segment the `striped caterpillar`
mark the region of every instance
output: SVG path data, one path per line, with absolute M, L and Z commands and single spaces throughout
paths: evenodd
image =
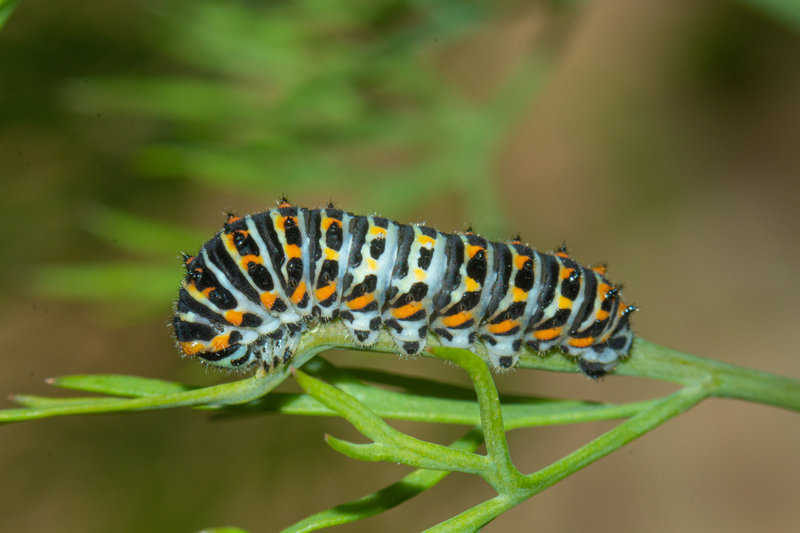
M 377 216 L 359 216 L 331 207 L 311 209 L 293 207 L 284 200 L 276 208 L 244 217 L 229 215 L 223 229 L 202 246 L 197 256 L 184 256 L 187 273 L 180 289 L 173 326 L 181 351 L 213 365 L 230 368 L 244 368 L 256 365 L 272 368 L 288 363 L 304 332 L 314 320 L 341 319 L 356 342 L 368 346 L 375 343 L 382 326 L 388 330 L 402 353 L 417 354 L 426 346 L 426 336 L 432 331 L 444 346 L 468 348 L 479 341 L 484 343 L 493 368 L 514 367 L 523 346 L 540 353 L 556 346 L 576 358 L 584 373 L 595 378 L 613 370 L 617 362 L 626 356 L 633 340 L 628 317 L 637 308 L 623 304 L 620 291 L 605 278 L 605 267 L 585 268 L 568 257 L 564 248 L 552 255 L 535 251 L 516 239 L 508 243 L 490 242 L 470 232 L 450 235 L 422 225 L 405 225 Z

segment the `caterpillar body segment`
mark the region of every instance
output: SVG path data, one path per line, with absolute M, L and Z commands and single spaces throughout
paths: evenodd
M 186 275 L 179 292 L 173 326 L 181 351 L 211 364 L 233 369 L 257 365 L 276 367 L 290 360 L 304 332 L 314 320 L 341 319 L 354 339 L 365 346 L 375 343 L 382 327 L 387 329 L 402 352 L 413 355 L 424 349 L 428 333 L 434 333 L 445 346 L 468 348 L 479 341 L 485 345 L 491 366 L 498 368 L 514 367 L 523 347 L 542 352 L 556 346 L 577 359 L 583 371 L 594 378 L 611 370 L 628 353 L 632 339 L 628 316 L 637 309 L 622 302 L 620 290 L 605 278 L 605 267 L 586 268 L 573 261 L 563 250 L 551 255 L 533 250 L 516 239 L 508 243 L 490 242 L 472 233 L 447 234 L 422 225 L 405 225 L 377 216 L 358 216 L 331 207 L 309 210 L 283 202 L 276 208 L 244 217 L 229 216 L 222 230 L 202 246 L 197 256 L 185 256 Z

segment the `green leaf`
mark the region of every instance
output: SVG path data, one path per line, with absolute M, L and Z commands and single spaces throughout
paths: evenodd
M 183 384 L 154 379 L 123 375 L 71 375 L 47 379 L 47 383 L 63 388 L 82 391 L 119 396 L 142 397 L 175 394 L 197 389 Z
M 763 13 L 777 21 L 792 27 L 795 31 L 800 31 L 800 3 L 796 0 L 739 0 L 743 3 L 763 12 Z
M 62 401 L 42 402 L 38 397 L 28 396 L 21 396 L 23 403 L 30 402 L 37 407 L 2 410 L 0 414 L 0 423 L 7 423 L 74 414 L 89 414 L 115 412 L 123 412 L 180 407 L 228 405 L 247 402 L 262 396 L 272 390 L 288 376 L 288 369 L 283 369 L 272 374 L 258 373 L 252 377 L 231 383 L 164 394 L 127 399 L 115 398 L 90 398 Z M 128 380 L 111 379 L 111 382 L 122 383 L 127 390 L 131 390 L 131 384 L 141 383 L 141 377 Z M 148 383 L 145 390 L 152 390 L 154 383 Z M 66 383 L 71 381 L 68 377 Z M 77 381 L 82 381 L 80 376 Z
M 17 6 L 20 2 L 20 0 L 0 0 L 0 28 L 1 30 Z

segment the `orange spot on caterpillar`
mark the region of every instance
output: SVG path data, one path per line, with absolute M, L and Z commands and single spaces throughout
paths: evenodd
M 463 324 L 472 318 L 472 314 L 467 311 L 463 311 L 456 314 L 442 318 L 442 322 L 446 327 L 451 328 L 457 327 Z
M 347 302 L 346 301 L 346 305 L 352 310 L 356 311 L 362 309 L 374 300 L 374 296 L 372 293 L 368 293 Z
M 229 338 L 229 334 L 224 335 L 220 335 L 215 337 L 211 340 L 211 347 L 213 351 L 218 351 L 230 347 Z
M 335 293 L 336 289 L 336 283 L 332 283 L 326 286 L 316 289 L 315 294 L 316 298 L 319 302 L 326 300 Z
M 536 331 L 534 333 L 534 337 L 539 340 L 546 341 L 552 340 L 561 336 L 562 328 L 558 328 L 553 328 Z
M 241 262 L 245 267 L 246 268 L 249 263 L 263 264 L 263 258 L 260 256 L 252 255 L 248 255 L 243 257 Z
M 191 356 L 203 351 L 207 348 L 204 343 L 197 341 L 179 342 L 180 349 L 187 355 Z
M 586 337 L 584 338 L 574 338 L 569 340 L 568 343 L 571 346 L 578 348 L 582 348 L 586 347 L 591 346 L 594 341 L 594 337 Z
M 490 333 L 495 334 L 501 334 L 506 333 L 518 326 L 518 321 L 508 319 L 496 324 L 489 324 L 487 328 Z
M 474 292 L 480 290 L 481 286 L 482 285 L 472 278 L 468 277 L 465 278 L 465 283 L 466 291 L 469 292 Z
M 330 217 L 324 217 L 321 222 L 321 227 L 323 231 L 327 231 L 331 226 L 341 225 L 341 221 L 338 219 Z
M 417 237 L 417 241 L 421 244 L 426 247 L 432 247 L 435 243 L 435 239 L 426 235 L 420 233 Z
M 235 326 L 240 326 L 242 322 L 243 318 L 243 313 L 234 310 L 230 310 L 225 312 L 225 319 L 230 323 Z
M 393 316 L 398 319 L 404 319 L 409 317 L 413 315 L 424 308 L 419 302 L 411 302 L 401 307 L 393 309 L 392 312 Z
M 305 282 L 300 282 L 296 288 L 291 298 L 294 303 L 299 304 L 302 300 L 306 292 L 306 286 Z
M 264 292 L 260 294 L 259 298 L 262 304 L 266 309 L 271 309 L 278 297 L 274 294 L 269 292 Z
M 285 252 L 288 258 L 297 258 L 301 257 L 302 252 L 300 246 L 292 244 L 284 247 Z
M 475 254 L 479 252 L 484 252 L 484 254 L 486 250 L 482 247 L 474 245 L 468 245 L 466 248 L 466 252 L 468 257 L 470 258 L 474 257 Z

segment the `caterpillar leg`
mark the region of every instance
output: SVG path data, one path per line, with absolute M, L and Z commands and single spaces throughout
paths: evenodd
M 425 348 L 427 341 L 426 337 L 428 326 L 424 320 L 420 320 L 411 322 L 407 321 L 400 321 L 392 318 L 384 322 L 388 329 L 397 347 L 407 355 L 415 355 L 421 352 Z
M 613 370 L 621 359 L 625 357 L 631 346 L 633 337 L 632 330 L 627 327 L 622 327 L 613 333 L 607 341 L 591 345 L 584 348 L 577 348 L 568 345 L 563 348 L 567 353 L 576 357 L 583 372 L 590 377 L 597 378 Z
M 281 336 L 275 340 L 268 355 L 268 359 L 266 359 L 267 367 L 276 368 L 287 363 L 291 360 L 305 330 L 305 324 L 301 322 L 297 324 L 287 324 L 280 329 Z
M 190 312 L 178 314 L 173 320 L 173 326 L 179 346 L 184 354 L 198 357 L 207 362 L 218 366 L 230 368 L 247 368 L 256 362 L 249 345 L 259 337 L 257 333 L 249 331 L 242 332 L 230 326 L 212 323 L 203 317 Z
M 495 370 L 502 369 L 508 369 L 516 366 L 519 358 L 519 353 L 506 354 L 500 353 L 490 350 L 487 345 L 487 350 L 490 364 Z
M 578 363 L 580 367 L 582 372 L 589 377 L 595 379 L 602 377 L 608 373 L 613 368 L 607 368 L 607 365 L 600 363 L 593 362 L 587 361 L 582 358 L 578 358 Z
M 487 335 L 480 336 L 486 348 L 490 364 L 495 370 L 511 368 L 516 365 L 520 354 L 521 341 L 512 337 L 499 337 Z

